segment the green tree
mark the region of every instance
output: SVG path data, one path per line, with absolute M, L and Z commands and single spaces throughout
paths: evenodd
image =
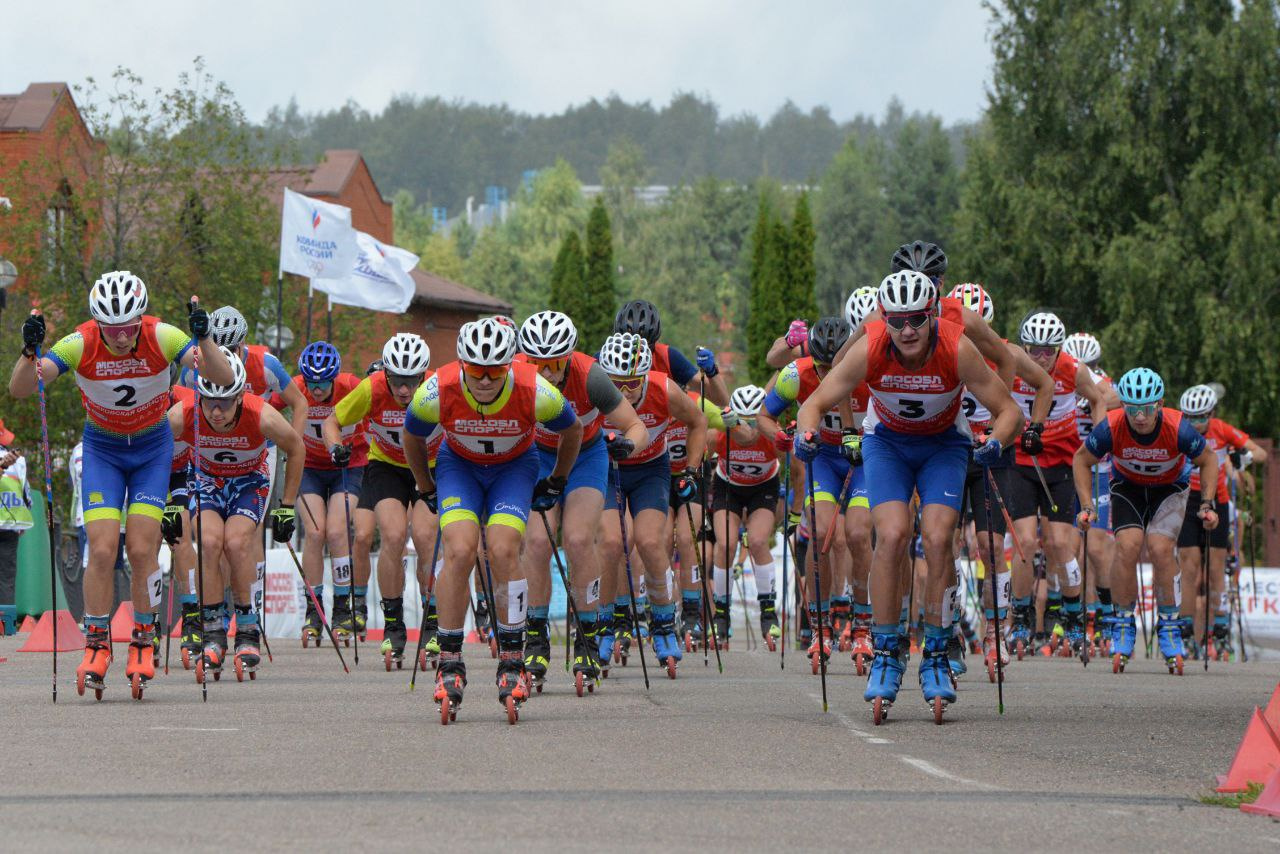
M 884 145 L 874 138 L 864 142 L 850 138 L 833 160 L 824 177 L 815 207 L 817 286 L 818 305 L 824 314 L 839 314 L 849 293 L 862 285 L 877 285 L 888 272 L 888 261 L 894 248 L 903 241 L 902 233 L 885 193 L 885 164 L 888 154 Z
M 603 341 L 611 331 L 617 304 L 615 277 L 613 241 L 609 217 L 601 198 L 597 198 L 588 218 L 586 236 L 585 279 L 582 291 L 582 301 L 577 307 L 575 322 L 578 326 L 580 337 L 590 348 Z
M 750 309 L 747 328 L 747 373 L 753 383 L 763 384 L 772 373 L 765 360 L 769 349 L 779 333 L 779 323 L 784 323 L 783 293 L 786 288 L 786 273 L 789 242 L 786 227 L 775 215 L 768 200 L 762 196 L 760 202 L 755 226 L 751 234 L 750 289 Z
M 788 239 L 786 259 L 786 288 L 783 301 L 783 316 L 789 319 L 806 318 L 812 322 L 817 319 L 815 248 L 816 236 L 807 193 L 801 193 L 796 203 Z
M 585 265 L 580 238 L 576 231 L 570 231 L 563 239 L 552 270 L 549 307 L 569 315 L 576 325 L 581 314 L 585 293 Z

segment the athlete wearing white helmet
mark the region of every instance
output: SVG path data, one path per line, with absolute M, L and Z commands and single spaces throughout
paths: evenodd
M 994 304 L 988 292 L 980 284 L 969 282 L 956 285 L 947 296 L 959 300 L 963 307 L 979 315 L 989 324 L 994 319 Z
M 111 271 L 98 278 L 86 296 L 91 318 L 45 351 L 46 324 L 43 315 L 36 309 L 22 323 L 22 352 L 12 372 L 8 391 L 19 400 L 37 393 L 37 367 L 46 387 L 67 372 L 76 377 L 85 411 L 81 498 L 90 553 L 85 575 L 85 656 L 77 672 L 77 690 L 92 689 L 100 697 L 111 656 L 109 630 L 115 562 L 120 537 L 122 508 L 128 517 L 125 547 L 133 570 L 132 599 L 136 622 L 125 671 L 137 697 L 155 672 L 151 661 L 156 617 L 150 594 L 161 575 L 157 561 L 174 449 L 173 437 L 163 423 L 170 404 L 171 366 L 192 367 L 198 358 L 202 374 L 219 383 L 232 383 L 233 374 L 225 356 L 209 336 L 209 315 L 194 299 L 188 309 L 188 327 L 199 342 L 197 346 L 183 331 L 149 314 L 146 284 L 130 271 Z
M 463 363 L 478 366 L 498 366 L 510 364 L 517 351 L 517 334 L 514 325 L 505 324 L 494 318 L 486 318 L 466 323 L 460 328 L 457 340 L 457 356 Z
M 424 373 L 430 362 L 430 349 L 422 337 L 413 333 L 397 333 L 385 343 L 382 353 L 383 370 L 401 377 L 414 377 Z
M 1101 345 L 1096 337 L 1086 332 L 1077 332 L 1069 335 L 1063 343 L 1063 350 L 1077 359 L 1093 368 L 1101 357 Z
M 873 286 L 864 286 L 854 290 L 847 299 L 845 306 L 845 318 L 851 330 L 857 329 L 878 306 L 878 289 Z
M 1061 347 L 1066 339 L 1066 333 L 1065 326 L 1057 315 L 1050 312 L 1035 312 L 1028 315 L 1020 325 L 1019 334 L 1020 341 L 1025 345 L 1056 348 Z
M 229 348 L 232 352 L 236 352 L 247 336 L 248 327 L 245 318 L 237 309 L 231 306 L 223 306 L 213 311 L 210 316 L 210 332 L 216 343 L 222 347 Z
M 882 314 L 906 315 L 930 312 L 934 309 L 937 298 L 937 287 L 926 275 L 912 271 L 902 271 L 885 277 L 878 288 L 877 297 L 878 307 Z M 919 328 L 919 324 L 915 324 L 913 328 Z
M 621 460 L 648 443 L 648 434 L 632 408 L 594 358 L 574 350 L 579 334 L 567 314 L 548 310 L 533 314 L 520 326 L 518 361 L 527 361 L 573 405 L 583 429 L 582 446 L 566 482 L 561 499 L 545 510 L 547 526 L 538 518 L 526 535 L 520 561 L 529 586 L 529 610 L 524 663 L 536 686 L 541 686 L 550 662 L 549 605 L 551 593 L 552 542 L 547 532 L 563 525 L 562 542 L 569 565 L 574 567 L 572 578 L 575 604 L 582 624 L 582 636 L 575 636 L 573 673 L 579 695 L 599 674 L 597 648 L 600 565 L 595 543 L 607 488 L 610 456 Z M 556 465 L 558 434 L 539 426 L 534 429 L 542 479 L 550 476 Z M 606 416 L 617 430 L 603 430 Z

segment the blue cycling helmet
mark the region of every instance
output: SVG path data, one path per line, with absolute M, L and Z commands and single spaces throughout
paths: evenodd
M 1164 397 L 1165 389 L 1164 383 L 1159 374 L 1149 368 L 1139 367 L 1127 371 L 1116 384 L 1115 388 L 1123 404 L 1141 405 L 1158 402 Z
M 317 383 L 331 381 L 339 372 L 341 368 L 341 358 L 338 350 L 326 341 L 315 341 L 305 347 L 300 354 L 297 362 L 299 371 L 307 382 Z

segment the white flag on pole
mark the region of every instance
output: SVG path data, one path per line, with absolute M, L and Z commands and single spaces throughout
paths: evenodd
M 347 207 L 321 201 L 284 188 L 279 270 L 311 278 L 344 275 L 354 263 L 359 250 L 356 244 L 356 232 L 352 226 L 351 210 Z
M 324 278 L 316 278 L 313 282 L 315 289 L 327 294 L 332 302 L 386 312 L 403 313 L 408 310 L 415 292 L 414 282 L 409 273 L 418 263 L 419 257 L 412 252 L 380 242 L 365 232 L 355 232 L 360 254 L 344 275 Z

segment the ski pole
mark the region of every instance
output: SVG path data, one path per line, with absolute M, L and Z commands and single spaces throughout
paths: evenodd
M 817 645 L 816 652 L 820 667 L 823 713 L 828 712 L 826 677 L 827 667 L 824 653 L 823 616 L 821 597 L 820 567 L 818 554 L 815 549 L 812 553 L 815 589 L 815 597 L 817 621 L 816 632 Z M 806 478 L 811 532 L 816 533 L 816 520 L 813 476 L 810 462 L 806 467 Z
M 53 647 L 52 662 L 52 700 L 56 705 L 57 697 L 57 654 L 58 650 L 57 633 L 57 595 L 58 587 L 55 563 L 52 479 L 52 469 L 47 418 L 46 397 L 42 366 L 43 354 L 38 344 L 35 349 L 35 366 L 37 381 L 39 411 L 41 426 L 41 446 L 45 477 L 45 502 L 47 533 L 49 538 L 52 624 Z M 32 315 L 39 315 L 38 309 L 32 309 Z
M 339 469 L 343 496 L 343 504 L 345 519 L 345 525 L 348 548 L 349 570 L 351 574 L 348 598 L 352 621 L 352 635 L 355 666 L 359 665 L 359 650 L 360 630 L 355 607 L 355 577 L 353 535 L 347 489 L 346 467 L 342 465 Z
M 498 646 L 496 633 L 498 626 L 498 613 L 496 607 L 496 591 L 494 587 L 490 561 L 487 548 L 487 517 L 479 527 L 481 550 L 483 557 L 483 571 L 480 575 L 481 586 L 490 612 L 490 649 L 492 657 L 496 657 Z
M 1088 584 L 1089 580 L 1088 575 L 1089 552 L 1088 545 L 1089 529 L 1092 523 L 1091 519 L 1083 533 L 1083 558 L 1081 598 L 1086 632 L 1088 632 L 1088 602 L 1090 590 Z M 1080 657 L 1083 666 L 1088 667 L 1091 646 L 1093 641 L 1092 634 L 1088 634 L 1081 646 Z
M 177 564 L 176 550 L 170 545 L 171 555 L 171 565 L 169 575 L 169 596 L 167 604 L 167 625 L 165 631 L 166 638 L 164 672 L 167 677 L 169 670 L 169 665 L 172 629 L 172 608 L 174 591 L 173 587 L 176 576 Z
M 780 653 L 780 669 L 785 670 L 785 652 L 787 644 L 787 616 L 789 602 L 787 598 L 788 594 L 787 584 L 788 568 L 788 550 L 789 540 L 786 521 L 789 510 L 789 471 L 790 453 L 784 455 L 782 467 L 783 497 L 782 546 L 782 570 L 781 627 L 782 635 Z
M 1141 571 L 1139 566 L 1135 565 L 1135 572 L 1137 580 L 1139 603 L 1139 615 L 1143 634 L 1145 653 L 1145 657 L 1149 659 L 1151 656 L 1151 639 L 1148 632 L 1148 626 L 1146 616 L 1146 607 L 1145 586 L 1143 583 Z
M 1018 537 L 1014 529 L 1014 523 L 1008 511 L 997 483 L 993 477 L 989 479 L 991 488 L 1007 525 L 1007 529 L 1013 542 L 1020 559 L 1023 563 L 1027 562 Z M 993 561 L 996 556 L 993 554 Z
M 262 576 L 259 580 L 262 586 L 260 593 L 260 600 L 253 603 L 259 615 L 260 636 L 264 649 L 267 654 L 269 663 L 274 663 L 267 636 L 266 623 L 266 601 L 265 590 L 267 534 L 266 528 L 264 524 L 261 528 L 263 553 L 264 559 L 262 571 Z
M 842 485 L 836 504 L 835 515 L 824 536 L 821 551 L 822 556 L 828 555 L 835 529 L 841 522 L 840 509 L 844 506 L 850 485 L 854 469 L 851 464 Z
M 704 667 L 708 666 L 709 654 L 707 649 L 708 627 L 710 630 L 710 636 L 715 649 L 719 673 L 723 673 L 723 669 L 714 621 L 704 619 L 702 627 L 703 637 Z M 705 562 L 699 572 L 702 594 L 704 602 L 709 601 Z M 684 506 L 691 535 L 696 542 L 697 538 L 694 526 L 691 509 L 687 501 Z M 703 552 L 705 561 L 705 537 Z M 704 617 L 707 611 L 704 606 Z M 711 623 L 709 628 L 707 622 Z
M 305 592 L 312 602 L 322 623 L 323 627 L 331 642 L 342 664 L 344 672 L 350 673 L 343 656 L 334 636 L 322 606 L 315 595 L 311 586 L 307 583 L 300 560 L 292 545 L 292 542 L 286 541 L 286 545 L 300 578 L 302 579 Z
M 200 455 L 200 423 L 202 416 L 202 403 L 199 384 L 199 344 L 193 350 L 193 384 L 194 390 L 192 468 L 196 508 L 195 524 L 196 536 L 195 546 L 197 561 L 197 603 L 200 616 L 198 620 L 201 649 L 197 672 L 202 694 L 202 702 L 207 702 L 207 679 L 203 670 L 203 652 L 205 610 L 203 580 L 202 494 L 201 462 Z M 194 298 L 189 305 L 189 313 L 193 310 L 196 303 Z
M 1058 506 L 1054 500 L 1040 466 L 1037 455 L 1030 455 L 1036 473 L 1052 512 L 1056 514 L 1058 511 Z
M 1003 690 L 1003 664 L 1001 618 L 999 608 L 999 572 L 996 566 L 988 567 L 988 580 L 993 603 L 994 625 L 995 658 L 997 671 L 998 713 L 1004 715 Z M 984 499 L 987 518 L 987 535 L 989 552 L 994 562 L 995 558 L 994 534 L 991 523 L 991 499 L 994 480 L 990 468 L 986 468 L 986 477 L 984 481 Z
M 441 546 L 442 532 L 437 520 L 437 529 L 429 573 L 426 599 L 423 606 L 419 638 L 414 658 L 414 667 L 410 684 L 410 691 L 415 690 L 417 674 L 425 642 L 425 636 L 427 617 L 430 605 L 430 600 L 433 594 L 435 578 L 435 568 Z
M 624 514 L 626 509 L 623 498 L 617 461 L 611 459 L 610 464 L 613 469 L 615 481 L 615 495 L 619 519 L 623 556 L 629 594 L 633 633 L 639 649 L 646 691 L 650 690 L 650 684 L 644 650 L 644 642 L 640 632 L 632 572 L 629 546 L 627 538 Z
M 734 562 L 739 546 L 738 538 L 730 537 L 731 517 L 729 510 L 729 497 L 732 485 L 732 439 L 732 428 L 726 428 L 724 432 L 725 446 L 725 453 L 723 458 L 726 502 L 725 503 L 725 527 L 726 587 L 726 635 L 731 634 L 732 616 L 732 600 L 734 581 L 732 577 Z M 748 638 L 748 650 L 750 647 L 750 622 L 745 613 L 746 604 L 744 594 L 743 599 L 744 620 L 747 624 Z
M 1204 672 L 1208 673 L 1209 665 L 1209 640 L 1211 636 L 1210 608 L 1211 588 L 1209 577 L 1210 537 L 1208 529 L 1202 527 L 1201 536 L 1202 545 L 1201 550 L 1201 572 L 1203 596 L 1205 601 L 1204 608 L 1204 633 L 1202 637 L 1202 653 Z
M 568 575 L 560 558 L 545 511 L 538 511 L 542 519 L 550 543 L 552 547 L 552 555 L 567 595 L 568 611 L 573 621 L 578 637 L 582 639 L 585 647 L 586 637 L 581 621 L 579 612 L 573 601 L 573 591 L 569 583 Z

